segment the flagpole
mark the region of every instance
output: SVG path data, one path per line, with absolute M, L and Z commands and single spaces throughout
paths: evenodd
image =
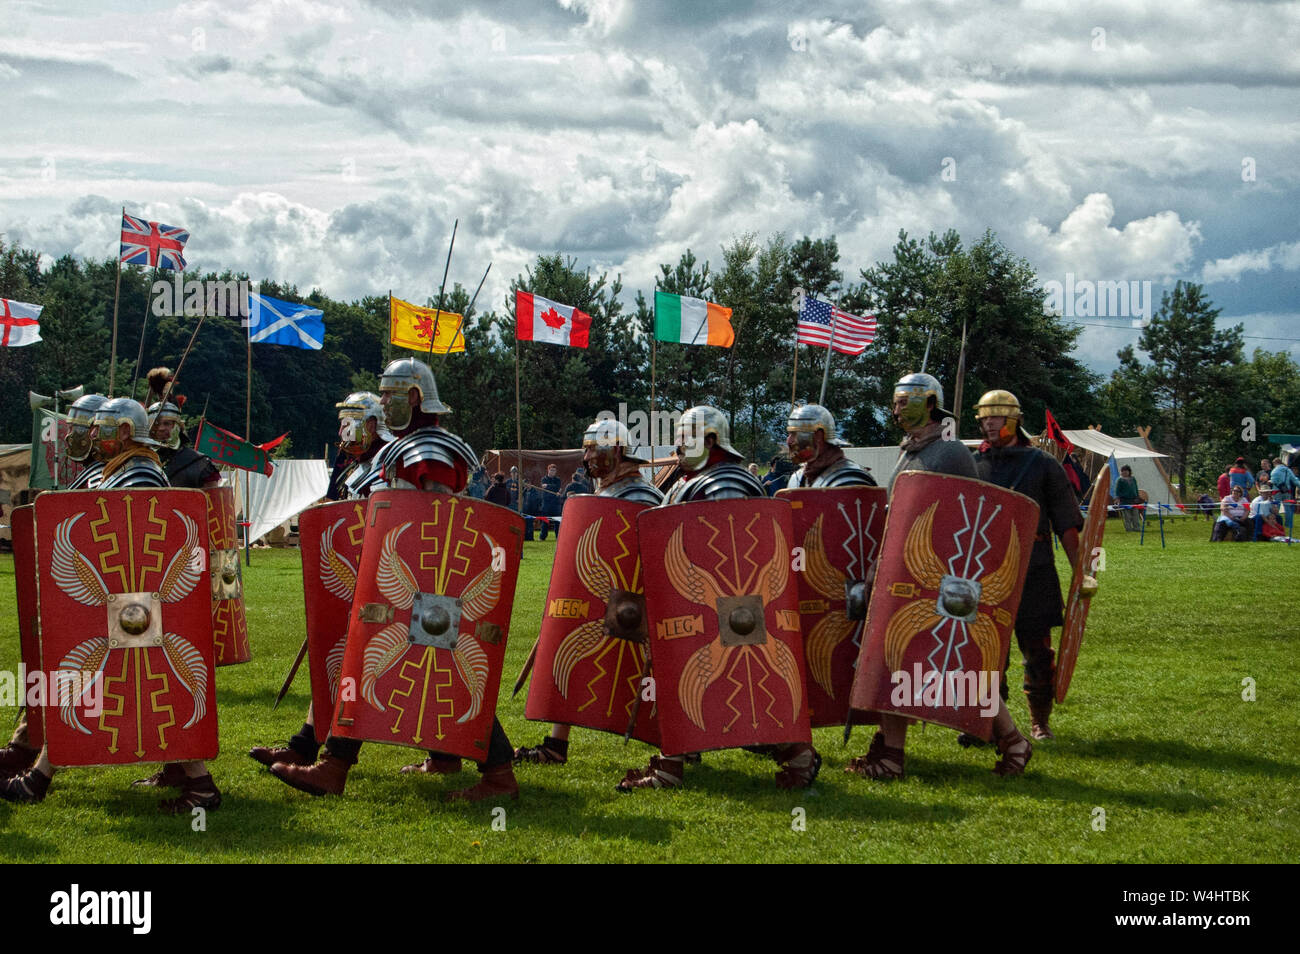
M 121 219 L 119 225 L 119 248 L 117 253 L 115 289 L 111 354 L 110 361 L 110 378 L 108 388 L 108 398 L 112 397 L 114 392 L 118 319 L 118 307 L 120 295 L 121 261 Z M 125 209 L 123 205 L 122 210 L 122 219 L 125 219 Z
M 517 510 L 522 517 L 523 489 L 522 456 L 521 421 L 520 412 L 520 383 L 519 360 L 518 317 L 516 314 L 515 365 L 516 420 L 517 454 Z
M 146 294 L 145 309 L 138 352 L 133 381 L 132 398 L 135 399 L 140 373 L 140 367 L 142 362 L 148 315 L 150 310 L 149 298 L 157 278 L 158 267 L 155 263 L 151 276 L 149 290 Z
M 245 323 L 246 331 L 246 416 L 245 441 L 251 443 L 251 333 L 252 321 L 250 315 L 250 320 Z M 245 470 L 244 507 L 244 536 L 245 566 L 251 566 L 251 550 L 250 546 L 251 524 L 251 509 L 249 472 Z
M 393 326 L 392 303 L 393 299 L 391 287 L 388 291 L 388 331 L 384 345 L 384 362 L 385 368 L 392 358 L 391 354 L 393 331 L 392 324 Z
M 651 332 L 652 354 L 652 373 L 650 403 L 651 422 L 653 432 L 657 435 L 657 425 L 655 424 L 656 404 L 656 388 L 655 384 L 656 376 L 656 365 L 657 339 L 656 330 L 654 326 L 655 318 L 652 313 L 652 327 Z
M 795 403 L 797 392 L 797 383 L 798 351 L 799 344 L 798 337 L 798 332 L 796 328 L 796 335 L 794 345 L 794 353 L 791 400 L 792 409 Z
M 965 355 L 967 339 L 967 322 L 964 318 L 961 346 L 954 390 L 954 402 L 952 406 L 953 413 L 957 416 L 957 432 L 959 435 L 961 422 L 965 367 Z
M 819 399 L 819 404 L 824 406 L 828 382 L 829 371 L 833 350 L 838 306 L 833 306 L 831 312 L 832 319 L 831 324 L 831 332 L 830 339 L 827 346 L 827 356 L 825 362 L 823 377 Z

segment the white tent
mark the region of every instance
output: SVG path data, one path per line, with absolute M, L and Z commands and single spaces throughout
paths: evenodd
M 1158 460 L 1167 456 L 1151 449 L 1142 436 L 1116 438 L 1097 430 L 1064 430 L 1065 435 L 1078 449 L 1100 458 L 1085 462 L 1085 468 L 1092 475 L 1113 454 L 1118 462 L 1131 467 L 1139 489 L 1147 494 L 1149 504 L 1161 503 L 1168 507 L 1177 507 L 1180 501 Z
M 250 542 L 256 541 L 325 496 L 329 481 L 329 470 L 325 462 L 319 459 L 303 460 L 282 459 L 274 461 L 274 471 L 270 477 L 261 474 L 238 471 L 228 472 L 227 477 L 233 482 L 241 512 L 251 513 Z M 252 507 L 244 508 L 243 504 L 246 473 L 248 477 L 248 492 Z

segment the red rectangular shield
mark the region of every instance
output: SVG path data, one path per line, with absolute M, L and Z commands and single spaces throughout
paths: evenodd
M 1092 571 L 1095 549 L 1100 547 L 1104 536 L 1111 478 L 1109 467 L 1103 467 L 1096 480 L 1087 517 L 1079 539 L 1079 564 L 1073 569 L 1065 611 L 1064 623 L 1058 649 L 1054 677 L 1056 702 L 1063 702 L 1066 697 L 1080 649 L 1091 601 L 1080 594 L 1083 577 Z
M 206 555 L 207 500 L 199 490 L 138 488 L 42 494 L 35 503 L 42 668 L 53 688 L 45 698 L 44 727 L 49 757 L 54 765 L 98 765 L 209 759 L 218 753 L 209 565 Z
M 217 667 L 248 662 L 252 659 L 247 630 L 238 537 L 236 531 L 236 505 L 233 487 L 220 486 L 204 489 L 208 507 L 209 557 L 211 564 L 213 635 Z
M 354 597 L 333 728 L 335 735 L 416 747 L 484 761 L 493 722 L 522 545 L 523 519 L 513 511 L 475 499 L 411 490 L 382 490 L 370 496 L 357 588 Z
M 314 724 L 323 728 L 331 725 L 341 672 L 348 628 L 365 530 L 367 500 L 335 501 L 310 507 L 298 516 L 308 645 L 308 656 Z
M 660 740 L 652 701 L 636 705 L 647 670 L 645 606 L 636 519 L 649 506 L 609 497 L 581 495 L 567 499 L 561 520 L 569 531 L 559 536 L 541 625 L 537 653 L 526 706 L 527 719 L 581 726 L 623 735 L 635 708 L 634 738 L 656 745 Z
M 894 483 L 851 701 L 854 709 L 898 714 L 943 725 L 990 739 L 997 707 L 1000 676 L 1024 583 L 1038 519 L 1038 505 L 1030 498 L 988 483 L 964 477 L 924 472 L 905 472 Z
M 804 643 L 812 727 L 843 725 L 848 717 L 850 695 L 865 622 L 871 572 L 877 559 L 884 526 L 887 496 L 886 488 L 865 486 L 857 487 L 783 489 L 776 496 L 791 503 L 795 545 L 802 549 L 796 562 L 800 617 Z
M 741 499 L 681 504 L 647 510 L 638 515 L 655 691 L 663 752 L 668 755 L 741 746 L 811 742 L 802 641 L 791 552 L 793 533 L 789 503 L 779 500 Z
M 39 648 L 36 545 L 33 506 L 29 505 L 14 509 L 10 515 L 14 560 L 21 662 L 27 673 L 40 674 L 41 668 Z M 41 705 L 27 706 L 28 743 L 38 749 L 43 743 L 43 713 Z M 22 699 L 26 699 L 27 681 L 23 678 L 15 688 Z

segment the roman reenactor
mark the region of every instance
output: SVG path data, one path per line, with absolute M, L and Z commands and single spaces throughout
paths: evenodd
M 870 474 L 845 456 L 832 413 L 820 405 L 805 404 L 793 407 L 787 422 L 787 448 L 797 468 L 777 496 L 791 503 L 796 544 L 802 548 L 802 559 L 797 561 L 799 611 L 808 677 L 808 695 L 812 727 L 843 726 L 849 718 L 849 700 L 866 617 L 866 608 L 885 519 L 887 492 L 876 485 Z
M 140 526 L 110 527 L 106 498 L 98 497 L 104 504 L 98 521 L 88 521 L 94 545 L 112 537 L 103 560 L 91 561 L 86 540 L 74 542 L 73 531 L 86 515 L 83 511 L 62 520 L 47 540 L 42 525 L 42 500 L 36 506 L 43 578 L 48 564 L 50 579 L 42 582 L 42 620 L 50 612 L 58 590 L 81 606 L 106 606 L 118 634 L 88 639 L 73 647 L 58 666 L 60 675 L 83 688 L 79 697 L 64 678 L 52 709 L 75 730 L 68 758 L 89 759 L 59 764 L 97 764 L 142 761 L 117 744 L 118 729 L 111 730 L 111 743 L 82 725 L 77 711 L 87 688 L 101 678 L 112 654 L 123 653 L 123 679 L 129 665 L 136 667 L 131 677 L 140 682 L 163 658 L 176 676 L 172 695 L 192 697 L 193 715 L 179 732 L 194 728 L 194 734 L 179 745 L 216 753 L 215 699 L 207 668 L 211 655 L 211 616 L 206 593 L 194 594 L 203 575 L 195 568 L 202 565 L 200 521 L 175 509 L 176 528 L 185 533 L 184 545 L 170 554 L 163 551 L 172 528 L 167 507 L 150 507 Z M 163 489 L 169 486 L 144 407 L 130 398 L 108 400 L 95 412 L 92 436 L 104 466 L 96 494 L 121 489 Z M 222 798 L 203 760 L 189 760 L 176 764 L 180 796 L 159 803 L 166 814 L 218 808 Z M 0 782 L 0 797 L 19 803 L 43 800 L 55 771 L 50 759 L 50 733 L 57 728 L 47 718 L 45 743 L 31 770 Z M 154 731 L 137 731 L 138 756 L 177 725 L 178 705 L 162 698 L 163 711 L 152 707 L 165 690 L 137 694 L 149 700 L 150 712 L 138 714 L 140 719 L 166 710 L 169 719 Z M 146 576 L 154 589 L 152 606 L 146 602 L 150 593 L 116 592 L 118 574 L 138 589 Z M 100 570 L 108 558 L 120 559 L 122 549 L 131 557 L 130 569 Z M 152 573 L 144 560 L 134 565 L 140 545 L 167 570 Z M 183 618 L 160 608 L 160 603 L 187 603 L 190 612 Z M 166 632 L 156 616 L 165 616 L 169 627 L 189 621 L 188 632 Z M 59 505 L 73 497 L 59 494 L 44 509 L 67 509 Z M 42 626 L 42 643 L 59 628 L 48 622 Z M 74 755 L 84 733 L 88 750 Z M 201 597 L 205 602 L 195 618 L 193 602 Z M 130 514 L 131 494 L 120 498 Z M 113 614 L 113 602 L 125 607 Z M 109 745 L 106 755 L 97 745 Z
M 387 424 L 396 438 L 379 452 L 369 473 L 352 487 L 357 494 L 372 493 L 365 537 L 341 679 L 359 687 L 360 699 L 340 695 L 323 758 L 311 767 L 277 761 L 270 771 L 287 784 L 313 795 L 341 794 L 364 737 L 411 745 L 435 736 L 450 750 L 430 751 L 428 759 L 403 770 L 442 774 L 459 771 L 462 753 L 479 762 L 480 783 L 448 797 L 453 800 L 476 801 L 493 797 L 519 797 L 512 767 L 513 748 L 494 714 L 505 639 L 523 535 L 522 519 L 484 502 L 459 497 L 477 460 L 469 444 L 440 426 L 440 416 L 451 411 L 439 398 L 433 373 L 423 361 L 408 358 L 391 362 L 380 377 L 380 394 Z M 417 690 L 397 685 L 407 665 L 457 673 L 451 684 L 422 680 L 429 705 L 399 708 L 394 697 Z M 484 529 L 490 523 L 499 543 Z
M 768 500 L 761 484 L 743 465 L 743 457 L 730 443 L 726 417 L 714 407 L 698 406 L 683 413 L 676 431 L 676 456 L 683 479 L 671 488 L 663 505 L 639 514 L 638 525 L 647 600 L 656 700 L 662 748 L 645 769 L 630 769 L 616 788 L 620 792 L 681 786 L 686 756 L 709 748 L 756 747 L 782 765 L 775 779 L 781 788 L 807 787 L 815 778 L 822 762 L 813 747 L 804 696 L 803 648 L 799 630 L 796 588 L 790 576 L 792 525 L 788 503 Z M 738 687 L 749 689 L 744 715 L 728 699 L 744 694 Z M 716 683 L 725 678 L 734 691 L 727 693 Z
M 1055 532 L 1072 566 L 1078 566 L 1080 529 L 1085 521 L 1063 469 L 1053 456 L 1032 446 L 1031 439 L 1023 427 L 1021 406 L 1015 395 L 1005 390 L 991 390 L 982 396 L 976 407 L 976 416 L 985 438 L 974 458 L 980 478 L 1030 497 L 1038 503 L 1040 511 L 1028 573 L 1015 622 L 1015 637 L 1022 653 L 1024 669 L 1023 687 L 1031 717 L 1031 732 L 1034 739 L 1053 739 L 1049 724 L 1054 695 L 1054 659 L 1050 629 L 1063 624 L 1063 605 L 1051 539 Z M 1002 690 L 1005 698 L 1007 688 L 1004 680 Z
M 989 632 L 978 610 L 979 595 L 971 596 L 973 586 L 965 579 L 930 578 L 939 562 L 932 552 L 920 549 L 933 546 L 932 535 L 925 531 L 934 521 L 934 511 L 923 507 L 916 513 L 902 513 L 894 499 L 895 486 L 903 473 L 922 472 L 978 479 L 974 457 L 957 438 L 951 412 L 945 409 L 942 385 L 931 374 L 905 374 L 895 385 L 891 415 L 905 434 L 888 487 L 891 499 L 890 519 L 896 528 L 892 539 L 887 521 L 878 571 L 884 565 L 894 539 L 906 538 L 911 554 L 920 550 L 933 558 L 925 562 L 925 587 L 939 589 L 943 606 L 943 614 L 936 625 L 953 618 L 953 626 L 979 624 L 982 639 Z M 882 782 L 903 777 L 908 716 L 884 704 L 890 693 L 879 694 L 880 684 L 870 685 L 870 663 L 884 659 L 901 669 L 898 658 L 900 639 L 907 627 L 895 622 L 904 618 L 888 601 L 895 595 L 877 580 L 868 614 L 868 633 L 864 639 L 851 699 L 852 707 L 876 712 L 880 725 L 866 754 L 851 760 L 845 771 Z M 1001 775 L 1022 774 L 1032 754 L 1032 745 L 1016 728 L 1001 698 L 994 716 L 982 727 L 993 735 L 1002 758 L 993 771 Z M 1000 575 L 996 592 L 1007 591 L 1018 597 L 1014 565 Z M 913 602 L 903 605 L 909 619 L 930 619 L 920 611 L 928 608 Z M 896 591 L 907 595 L 919 592 L 920 583 L 901 583 Z M 956 647 L 975 644 L 962 632 L 955 640 Z M 941 588 L 946 585 L 955 591 L 950 600 Z M 993 585 L 984 586 L 981 596 L 995 592 Z M 890 672 L 884 672 L 884 686 L 888 688 Z M 990 666 L 980 657 L 984 672 Z
M 318 707 L 327 736 L 337 690 L 341 660 L 340 644 L 346 638 L 348 613 L 356 581 L 355 567 L 360 554 L 359 546 L 348 547 L 347 522 L 364 522 L 365 506 L 350 515 L 347 508 L 327 504 L 305 510 L 299 517 L 300 545 L 303 551 L 304 586 L 308 601 L 307 616 L 321 616 L 315 627 L 309 623 L 308 655 L 313 687 L 313 702 L 309 704 L 304 725 L 283 747 L 253 747 L 248 755 L 269 768 L 277 763 L 308 766 L 316 763 L 322 742 L 316 732 Z M 380 397 L 372 392 L 353 392 L 336 405 L 339 424 L 339 451 L 326 496 L 329 501 L 363 501 L 369 493 L 367 480 L 379 451 L 393 438 L 386 425 Z M 332 597 L 340 602 L 336 605 L 314 605 L 312 590 L 320 588 L 319 603 L 324 604 Z M 315 631 L 327 627 L 331 630 L 327 635 Z
M 813 404 L 802 404 L 792 409 L 787 422 L 787 448 L 797 468 L 790 476 L 787 486 L 791 488 L 811 487 L 828 488 L 847 486 L 877 486 L 868 471 L 847 458 L 842 448 L 848 443 L 838 438 L 835 419 L 825 407 Z
M 637 554 L 634 523 L 624 530 L 620 525 L 636 511 L 593 504 L 590 494 L 567 497 L 562 519 L 583 531 L 580 538 L 571 533 L 559 542 L 538 647 L 542 668 L 535 673 L 529 695 L 529 708 L 565 707 L 569 687 L 588 683 L 579 672 L 585 660 L 595 667 L 612 649 L 620 668 L 626 659 L 632 664 L 644 662 L 644 597 L 638 601 L 629 594 L 641 586 L 635 570 L 624 580 L 605 580 L 624 573 L 617 555 L 627 550 Z M 661 492 L 642 476 L 647 460 L 633 455 L 628 429 L 618 420 L 602 419 L 593 422 L 582 435 L 583 461 L 588 474 L 596 480 L 594 497 L 656 507 L 664 500 Z M 515 749 L 515 763 L 565 764 L 571 724 L 555 722 L 540 746 Z M 638 692 L 639 688 L 629 687 L 616 668 L 601 691 L 610 692 L 609 724 L 590 726 L 623 733 L 626 726 L 615 713 L 622 713 L 627 691 Z M 600 593 L 592 594 L 581 578 L 590 578 L 593 564 L 601 578 Z M 610 618 L 610 597 L 627 602 L 613 610 L 635 615 L 637 620 Z M 582 619 L 571 616 L 569 611 L 584 602 L 587 607 Z M 587 598 L 570 601 L 564 597 L 571 588 Z M 599 719 L 600 712 L 580 713 L 574 718 Z M 590 675 L 599 675 L 604 670 L 595 668 Z
M 97 458 L 96 445 L 92 438 L 95 411 L 108 400 L 101 394 L 86 394 L 76 400 L 67 413 L 69 428 L 62 450 L 66 460 L 81 464 L 83 468 L 66 489 L 93 489 L 98 486 L 104 465 Z M 0 751 L 0 779 L 25 771 L 33 765 L 38 755 L 38 748 L 30 744 L 27 713 L 24 705 L 9 744 Z

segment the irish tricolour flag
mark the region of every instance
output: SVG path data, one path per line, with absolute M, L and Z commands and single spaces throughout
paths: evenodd
M 730 321 L 732 310 L 704 300 L 655 291 L 655 336 L 657 340 L 692 344 L 731 347 L 734 342 L 734 333 Z

